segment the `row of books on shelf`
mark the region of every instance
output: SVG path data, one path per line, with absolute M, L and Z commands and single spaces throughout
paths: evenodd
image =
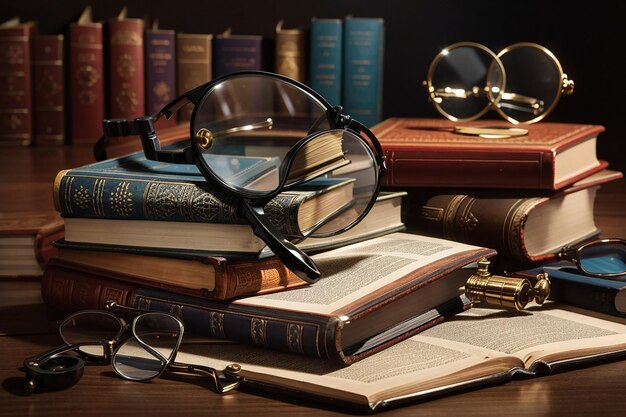
M 247 383 L 326 399 L 371 411 L 481 385 L 507 381 L 519 374 L 536 375 L 593 358 L 604 358 L 622 354 L 626 348 L 626 321 L 570 307 L 574 305 L 615 315 L 626 315 L 619 284 L 602 287 L 583 277 L 586 286 L 573 289 L 568 270 L 549 271 L 553 289 L 550 303 L 525 312 L 508 312 L 495 309 L 472 307 L 461 289 L 482 256 L 527 270 L 552 260 L 559 248 L 598 236 L 592 207 L 598 187 L 623 176 L 595 157 L 595 145 L 601 126 L 543 123 L 530 126 L 528 136 L 504 141 L 467 138 L 450 131 L 450 122 L 419 119 L 390 119 L 373 128 L 385 151 L 390 171 L 383 191 L 364 220 L 348 232 L 332 238 L 308 238 L 297 245 L 312 254 L 324 277 L 316 284 L 306 285 L 271 255 L 237 214 L 228 198 L 206 184 L 203 177 L 192 169 L 145 160 L 141 152 L 59 172 L 55 181 L 54 197 L 58 215 L 64 216 L 64 239 L 56 238 L 56 254 L 42 272 L 42 296 L 48 306 L 69 312 L 87 308 L 103 308 L 107 300 L 142 309 L 171 312 L 181 317 L 189 333 L 237 343 L 186 344 L 178 359 L 220 369 L 231 363 L 239 363 Z M 276 225 L 298 228 L 306 203 L 314 207 L 313 223 L 328 215 L 316 202 L 342 185 L 304 191 L 287 206 L 280 195 L 270 202 L 283 208 Z M 436 183 L 446 164 L 449 171 L 445 184 Z M 334 198 L 350 198 L 339 191 Z M 525 330 L 510 333 L 511 326 Z
M 236 71 L 251 70 L 273 71 L 310 85 L 333 105 L 343 104 L 346 112 L 367 125 L 379 122 L 382 112 L 382 65 L 384 53 L 384 21 L 378 18 L 312 19 L 310 28 L 283 28 L 282 21 L 277 24 L 274 40 L 260 35 L 232 33 L 230 29 L 221 34 L 186 33 L 181 29 L 158 29 L 158 22 L 149 27 L 142 19 L 126 18 L 126 8 L 115 18 L 104 23 L 93 22 L 89 6 L 78 21 L 70 24 L 66 34 L 38 34 L 36 22 L 21 22 L 16 18 L 0 25 L 0 49 L 5 56 L 0 63 L 1 82 L 0 143 L 94 143 L 102 134 L 102 119 L 107 118 L 131 118 L 156 113 L 176 96 L 216 78 Z M 171 119 L 159 124 L 167 126 L 190 119 L 191 106 L 187 106 Z

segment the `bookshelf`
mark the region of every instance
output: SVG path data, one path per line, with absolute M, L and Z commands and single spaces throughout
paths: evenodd
M 216 5 L 188 0 L 174 1 L 157 0 L 150 2 L 131 0 L 125 3 L 129 16 L 158 19 L 160 27 L 199 33 L 220 33 L 230 27 L 234 33 L 259 34 L 269 38 L 273 37 L 276 23 L 282 19 L 288 27 L 308 27 L 312 16 L 340 18 L 350 14 L 365 17 L 383 17 L 386 25 L 386 44 L 384 70 L 383 117 L 399 116 L 414 117 L 439 117 L 428 101 L 421 82 L 425 77 L 430 62 L 440 49 L 452 43 L 464 40 L 479 42 L 495 50 L 515 42 L 530 41 L 545 45 L 557 55 L 565 70 L 576 83 L 575 95 L 561 101 L 548 120 L 555 121 L 601 124 L 608 128 L 598 146 L 600 158 L 610 160 L 613 169 L 626 169 L 626 154 L 621 151 L 621 121 L 623 106 L 611 91 L 622 77 L 621 70 L 626 64 L 626 56 L 620 53 L 622 40 L 626 37 L 626 26 L 611 21 L 624 14 L 624 5 L 616 2 L 593 8 L 560 0 L 535 7 L 522 3 L 499 5 L 477 1 L 421 2 L 397 1 L 391 6 L 383 2 L 336 1 L 324 0 L 300 3 L 284 0 L 265 2 L 238 0 Z M 91 3 L 95 20 L 106 20 L 117 15 L 122 5 L 102 0 L 92 1 L 70 0 L 59 3 L 33 0 L 27 3 L 9 2 L 0 10 L 0 22 L 18 15 L 24 20 L 37 20 L 41 34 L 65 33 L 69 22 L 76 20 L 85 6 Z M 599 85 L 599 80 L 615 80 L 615 85 Z

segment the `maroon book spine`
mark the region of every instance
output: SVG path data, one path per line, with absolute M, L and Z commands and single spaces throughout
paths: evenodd
M 144 27 L 142 19 L 109 20 L 108 34 L 109 44 L 109 117 L 116 118 L 132 119 L 146 114 L 145 99 Z
M 63 144 L 65 140 L 65 108 L 64 103 L 65 91 L 64 68 L 64 35 L 41 35 L 33 37 L 32 44 L 34 101 L 34 115 L 35 119 L 34 132 L 34 140 L 36 144 Z
M 147 30 L 145 34 L 146 82 L 146 103 L 147 113 L 151 115 L 155 115 L 167 104 L 176 97 L 176 46 L 175 31 L 171 30 Z M 159 120 L 159 127 L 169 127 L 177 124 L 177 115 L 175 114 L 168 119 L 163 119 Z
M 32 80 L 30 43 L 31 36 L 35 34 L 36 27 L 32 24 L 25 23 L 15 27 L 0 28 L 0 144 L 17 144 L 28 145 L 32 143 L 33 123 Z
M 104 63 L 103 48 L 103 27 L 101 23 L 76 24 L 71 25 L 69 31 L 69 78 L 68 82 L 70 95 L 70 142 L 75 143 L 86 143 L 93 144 L 102 134 L 102 121 L 105 116 Z

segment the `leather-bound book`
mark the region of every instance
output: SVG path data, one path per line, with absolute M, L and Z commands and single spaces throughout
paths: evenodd
M 283 27 L 283 21 L 281 20 L 276 27 L 275 52 L 275 72 L 286 76 L 300 82 L 305 83 L 307 79 L 306 56 L 307 46 L 306 37 L 306 33 L 303 29 L 297 28 L 292 28 L 288 29 Z
M 176 97 L 176 39 L 174 30 L 159 29 L 156 21 L 151 28 L 146 30 L 145 37 L 146 93 L 146 102 L 147 114 L 152 115 L 156 114 L 168 103 Z M 171 127 L 177 123 L 177 115 L 175 114 L 168 119 L 160 119 L 158 122 L 158 128 Z
M 105 89 L 103 27 L 102 23 L 92 21 L 91 8 L 87 7 L 77 22 L 72 23 L 69 28 L 69 78 L 68 82 L 69 94 L 69 137 L 71 143 L 81 143 L 94 144 L 102 135 L 102 121 L 105 117 Z
M 66 120 L 65 109 L 64 35 L 39 35 L 33 37 L 32 42 L 34 105 L 35 124 L 34 129 L 34 139 L 36 144 L 63 144 L 65 140 L 65 124 Z
M 126 18 L 126 8 L 117 17 L 108 22 L 108 42 L 109 52 L 108 56 L 109 88 L 109 118 L 116 118 L 132 119 L 146 114 L 145 99 L 145 71 L 144 48 L 144 23 L 142 19 Z
M 213 34 L 208 34 L 177 33 L 177 90 L 178 96 L 188 91 L 211 80 L 212 78 L 212 44 Z M 193 106 L 188 105 L 179 110 L 178 116 L 180 121 L 189 121 L 193 110 Z
M 32 143 L 33 131 L 33 116 L 31 54 L 30 44 L 31 38 L 37 32 L 36 24 L 32 22 L 20 22 L 18 18 L 14 18 L 0 25 L 0 145 L 6 144 L 11 145 L 15 144 L 28 145 Z

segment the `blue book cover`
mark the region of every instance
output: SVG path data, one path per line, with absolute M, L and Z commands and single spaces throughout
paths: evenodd
M 249 70 L 267 70 L 268 66 L 266 42 L 262 36 L 258 35 L 235 35 L 228 33 L 215 36 L 213 43 L 213 72 L 215 78 L 234 72 Z
M 310 39 L 310 86 L 327 100 L 333 106 L 341 104 L 342 76 L 343 26 L 342 19 L 328 19 L 314 18 L 311 20 Z
M 384 20 L 380 18 L 357 18 L 347 17 L 344 22 L 343 88 L 342 104 L 345 112 L 368 127 L 370 127 L 382 120 L 383 67 L 384 51 Z

